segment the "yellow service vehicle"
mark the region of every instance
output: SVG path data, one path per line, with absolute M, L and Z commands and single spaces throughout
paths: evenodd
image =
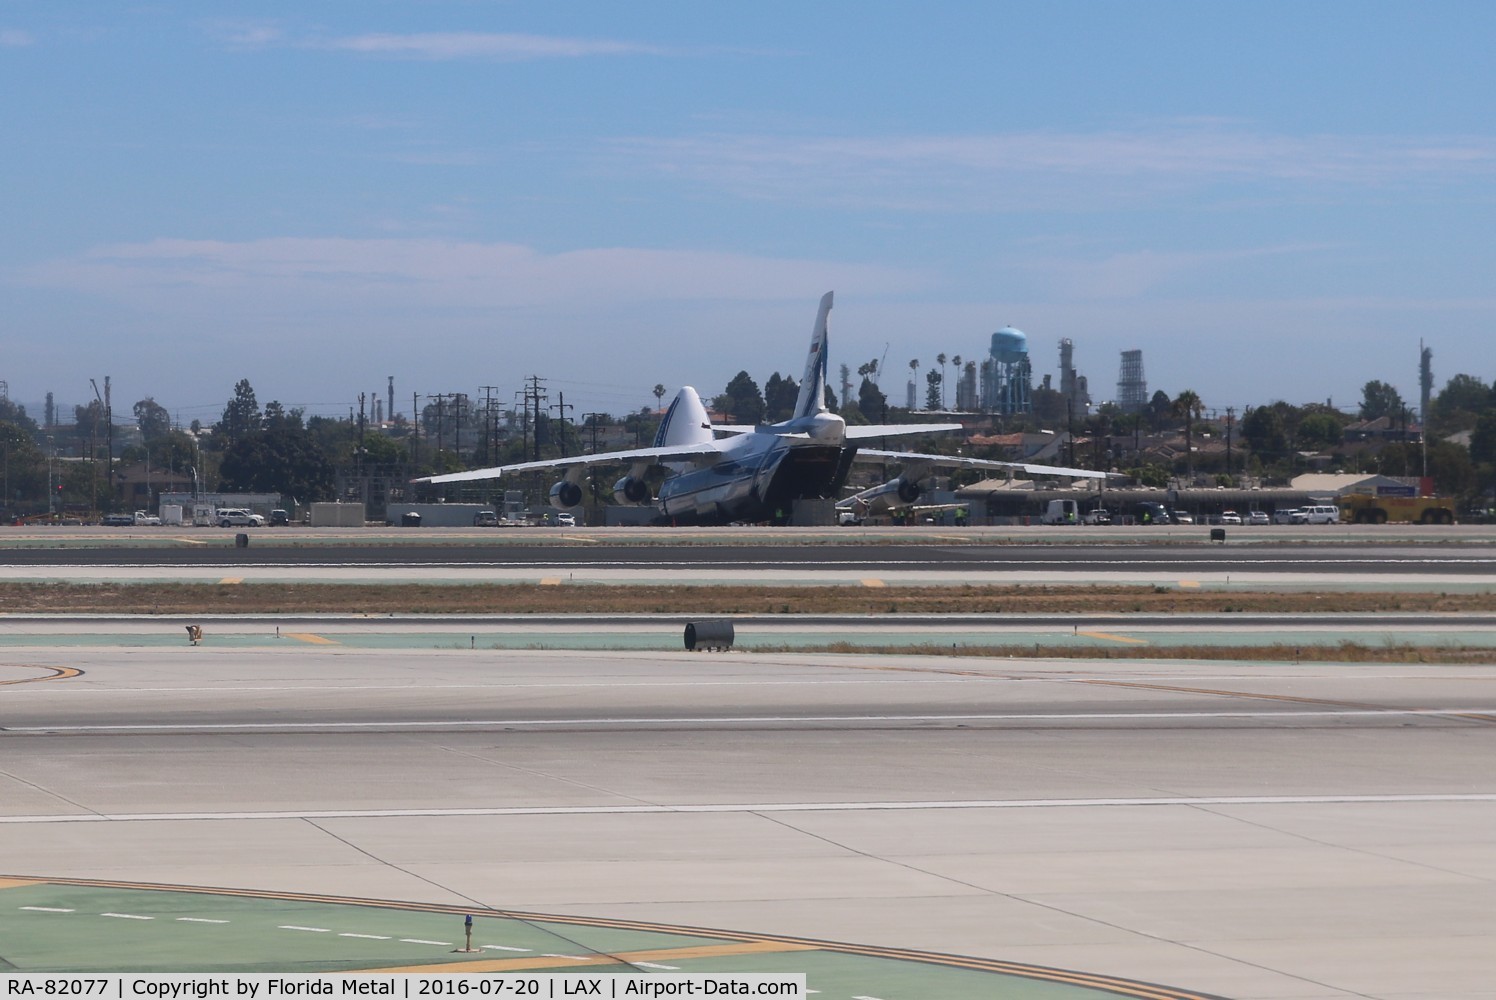
M 1338 499 L 1342 520 L 1365 524 L 1379 524 L 1391 521 L 1430 524 L 1455 524 L 1455 501 L 1449 498 L 1360 494 L 1348 494 Z

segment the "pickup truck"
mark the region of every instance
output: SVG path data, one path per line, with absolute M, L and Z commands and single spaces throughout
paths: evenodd
M 159 526 L 163 523 L 160 517 L 142 510 L 136 510 L 133 516 L 133 524 L 136 526 Z

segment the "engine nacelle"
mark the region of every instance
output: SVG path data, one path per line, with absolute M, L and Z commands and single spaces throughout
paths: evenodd
M 897 494 L 900 501 L 906 504 L 913 504 L 922 496 L 923 491 L 918 481 L 901 479 L 897 488 Z
M 572 508 L 580 505 L 583 498 L 582 489 L 580 485 L 566 481 L 557 482 L 551 489 L 549 495 L 553 506 L 560 508 Z
M 651 499 L 651 493 L 647 483 L 640 479 L 630 476 L 624 476 L 613 485 L 613 493 L 631 503 L 642 504 Z

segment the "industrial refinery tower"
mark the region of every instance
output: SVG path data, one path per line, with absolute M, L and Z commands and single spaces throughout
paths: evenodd
M 1131 414 L 1141 412 L 1148 403 L 1147 387 L 1141 349 L 1124 351 L 1121 355 L 1121 367 L 1117 387 L 1117 405 L 1122 412 Z

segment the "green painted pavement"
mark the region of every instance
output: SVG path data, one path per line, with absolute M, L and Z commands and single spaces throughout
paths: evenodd
M 505 966 L 539 972 L 597 972 L 806 973 L 809 987 L 828 997 L 876 996 L 882 1000 L 967 1000 L 999 996 L 1023 1000 L 1091 1000 L 1121 996 L 1200 1000 L 1201 994 L 997 961 L 617 921 L 475 911 L 472 944 L 481 954 L 459 953 L 465 941 L 462 909 L 270 894 L 230 894 L 222 891 L 22 882 L 9 884 L 0 877 L 0 969 L 17 972 L 116 973 L 147 972 L 208 973 L 390 971 L 437 966 L 453 971 L 501 970 Z

